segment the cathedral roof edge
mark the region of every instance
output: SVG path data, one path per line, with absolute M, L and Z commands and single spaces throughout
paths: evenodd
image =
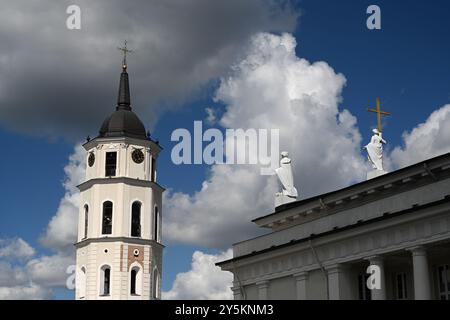
M 360 182 L 341 189 L 336 190 L 309 198 L 286 204 L 276 207 L 274 212 L 251 220 L 261 227 L 266 227 L 271 228 L 275 222 L 279 223 L 279 220 L 284 220 L 291 215 L 301 215 L 306 216 L 311 213 L 321 211 L 327 211 L 330 207 L 338 204 L 344 207 L 367 196 L 374 194 L 378 191 L 391 187 L 396 184 L 402 185 L 414 183 L 415 179 L 414 176 L 431 177 L 430 183 L 438 177 L 432 172 L 438 168 L 447 170 L 450 169 L 450 152 L 397 170 L 372 179 Z

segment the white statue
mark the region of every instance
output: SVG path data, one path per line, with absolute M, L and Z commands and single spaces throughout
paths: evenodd
M 367 150 L 368 156 L 368 158 L 372 165 L 374 169 L 384 173 L 383 164 L 383 144 L 384 144 L 388 143 L 382 138 L 382 133 L 377 129 L 373 129 L 374 134 L 371 139 L 370 143 L 365 146 L 364 149 Z
M 282 192 L 276 193 L 275 206 L 294 201 L 298 198 L 298 191 L 294 186 L 294 182 L 293 173 L 291 165 L 291 160 L 288 153 L 284 151 L 281 154 L 280 167 L 277 169 L 275 171 L 281 183 L 282 187 Z

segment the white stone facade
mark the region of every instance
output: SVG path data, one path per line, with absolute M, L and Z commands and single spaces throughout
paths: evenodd
M 257 225 L 271 230 L 268 234 L 233 245 L 234 258 L 218 264 L 221 268 L 234 274 L 233 291 L 236 299 L 295 299 L 304 300 L 329 299 L 450 299 L 450 153 L 442 156 L 330 193 L 278 207 L 274 213 L 254 220 Z M 378 266 L 380 289 L 371 290 L 366 286 L 367 268 L 371 265 Z

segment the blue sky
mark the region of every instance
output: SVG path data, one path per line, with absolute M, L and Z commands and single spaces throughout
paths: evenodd
M 347 109 L 358 119 L 358 126 L 365 143 L 370 137 L 370 129 L 376 125 L 376 117 L 366 111 L 366 107 L 373 107 L 377 96 L 381 97 L 382 107 L 394 115 L 384 121 L 384 135 L 389 141 L 388 149 L 402 143 L 401 134 L 425 121 L 431 112 L 450 102 L 450 62 L 450 43 L 448 39 L 450 31 L 450 3 L 444 0 L 424 1 L 357 1 L 305 0 L 296 2 L 296 8 L 302 12 L 294 32 L 297 42 L 296 55 L 311 61 L 325 61 L 337 72 L 345 75 L 347 82 L 342 94 L 343 101 L 339 107 Z M 0 160 L 1 193 L 0 210 L 0 238 L 22 237 L 42 254 L 48 254 L 48 250 L 39 243 L 38 239 L 57 210 L 60 200 L 64 195 L 62 184 L 64 177 L 64 168 L 73 149 L 74 141 L 61 135 L 43 136 L 36 132 L 25 132 L 0 124 L 0 139 L 3 151 Z M 208 174 L 208 167 L 203 165 L 187 165 L 175 166 L 170 159 L 170 151 L 175 144 L 169 140 L 171 132 L 178 128 L 193 129 L 193 120 L 202 120 L 206 118 L 205 107 L 211 107 L 223 111 L 223 105 L 212 100 L 219 83 L 217 79 L 213 79 L 192 98 L 180 107 L 163 112 L 154 125 L 153 134 L 164 148 L 158 163 L 160 184 L 175 191 L 191 194 L 200 189 L 203 181 Z M 177 274 L 189 270 L 193 251 L 198 250 L 215 253 L 218 249 L 168 243 L 164 254 L 163 290 L 169 290 Z M 366 9 L 369 4 L 380 5 L 382 16 L 382 30 L 370 31 L 365 27 Z M 138 68 L 130 57 L 129 61 L 132 91 L 136 81 L 133 77 L 133 69 Z M 62 289 L 55 292 L 57 298 L 72 298 L 72 293 Z M 83 140 L 87 134 L 94 135 L 95 131 L 86 133 L 77 140 Z M 103 119 L 96 119 L 99 128 Z M 243 224 L 251 223 L 244 219 Z M 115 105 L 110 105 L 111 112 Z M 18 70 L 24 73 L 28 70 Z

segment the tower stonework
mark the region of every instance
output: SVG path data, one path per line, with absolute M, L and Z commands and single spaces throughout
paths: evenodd
M 161 149 L 158 143 L 153 141 L 147 134 L 144 126 L 131 108 L 127 66 L 125 61 L 120 79 L 118 99 L 116 110 L 105 120 L 97 137 L 85 143 L 87 164 L 85 182 L 78 186 L 80 193 L 80 205 L 77 241 L 76 245 L 76 299 L 108 299 L 121 300 L 134 299 L 139 300 L 160 299 L 163 245 L 161 243 L 161 232 L 162 194 L 164 190 L 157 182 L 156 160 Z

